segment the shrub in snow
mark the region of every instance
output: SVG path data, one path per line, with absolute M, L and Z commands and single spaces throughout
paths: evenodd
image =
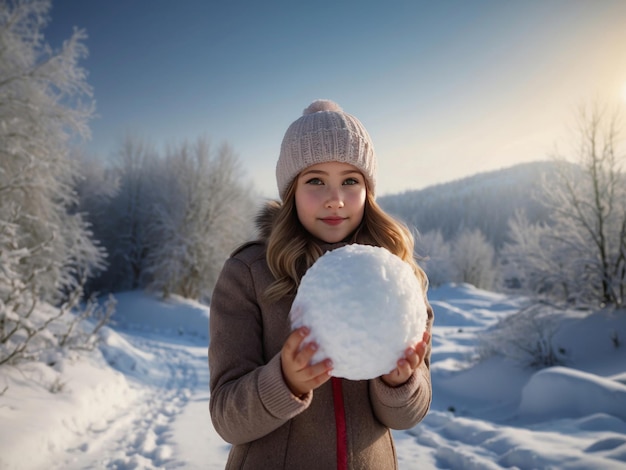
M 317 362 L 326 358 L 332 359 L 334 367 L 331 375 L 356 380 L 370 379 L 388 373 L 396 367 L 397 360 L 402 357 L 405 349 L 420 341 L 425 330 L 427 318 L 426 304 L 421 285 L 410 266 L 384 248 L 354 244 L 346 246 L 326 253 L 315 262 L 303 277 L 294 301 L 291 314 L 293 328 L 307 326 L 312 332 L 307 340 L 317 342 L 319 348 L 312 361 Z
M 553 346 L 553 339 L 558 327 L 558 319 L 555 315 L 553 309 L 543 304 L 533 304 L 505 318 L 499 322 L 490 330 L 484 333 L 480 338 L 479 351 L 479 356 L 483 359 L 496 355 L 507 357 L 525 367 L 538 368 L 549 367 L 562 364 L 563 360 Z

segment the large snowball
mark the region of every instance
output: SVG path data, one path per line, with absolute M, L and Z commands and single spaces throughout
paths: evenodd
M 326 358 L 332 359 L 334 367 L 331 375 L 355 380 L 370 379 L 387 373 L 394 369 L 398 360 L 402 357 L 406 348 L 421 340 L 427 321 L 426 305 L 421 286 L 410 266 L 384 248 L 353 244 L 326 253 L 315 262 L 303 277 L 293 304 L 291 313 L 292 327 L 308 326 L 311 332 L 306 341 L 314 340 L 320 346 L 312 361 L 317 362 Z

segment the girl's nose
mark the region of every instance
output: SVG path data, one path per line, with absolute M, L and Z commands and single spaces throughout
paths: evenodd
M 340 189 L 330 189 L 327 200 L 325 206 L 328 208 L 340 208 L 344 207 L 343 195 Z

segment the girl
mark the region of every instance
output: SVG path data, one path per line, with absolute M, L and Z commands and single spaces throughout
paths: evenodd
M 284 137 L 276 170 L 279 193 L 282 201 L 269 204 L 256 220 L 262 237 L 237 249 L 226 262 L 215 287 L 211 301 L 209 358 L 211 395 L 210 410 L 214 427 L 225 440 L 233 444 L 226 468 L 247 469 L 397 469 L 397 460 L 390 429 L 405 429 L 415 426 L 428 412 L 432 394 L 429 369 L 432 310 L 427 304 L 429 319 L 423 341 L 407 349 L 393 371 L 372 380 L 354 381 L 331 377 L 332 357 L 317 363 L 309 363 L 318 345 L 306 339 L 309 332 L 305 327 L 290 332 L 289 312 L 300 280 L 307 269 L 325 252 L 350 243 L 383 246 L 410 264 L 421 281 L 426 299 L 427 278 L 413 259 L 413 239 L 407 228 L 382 211 L 375 201 L 376 159 L 370 137 L 360 121 L 329 100 L 317 100 L 288 129 Z

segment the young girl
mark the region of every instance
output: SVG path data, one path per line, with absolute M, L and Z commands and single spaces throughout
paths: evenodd
M 325 252 L 350 243 L 368 244 L 385 247 L 411 265 L 422 284 L 426 299 L 427 278 L 413 259 L 413 239 L 407 228 L 382 211 L 375 201 L 376 159 L 370 137 L 361 122 L 329 100 L 317 100 L 288 129 L 284 137 L 276 170 L 279 193 L 282 201 L 269 204 L 257 218 L 261 239 L 241 246 L 226 262 L 214 290 L 211 303 L 209 360 L 211 397 L 210 410 L 215 430 L 232 445 L 227 464 L 228 469 L 397 469 L 397 459 L 390 429 L 407 429 L 417 424 L 428 412 L 432 394 L 430 375 L 430 334 L 433 316 L 429 305 L 427 330 L 421 342 L 407 349 L 394 370 L 373 380 L 354 381 L 331 377 L 332 357 L 317 363 L 310 363 L 318 345 L 307 340 L 307 327 L 291 331 L 289 313 L 300 279 L 308 268 Z

